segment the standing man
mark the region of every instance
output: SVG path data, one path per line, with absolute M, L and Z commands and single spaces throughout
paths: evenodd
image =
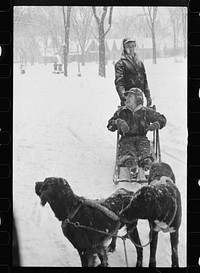
M 149 87 L 148 86 L 147 78 L 145 68 L 143 62 L 139 60 L 138 56 L 135 51 L 136 47 L 136 40 L 128 38 L 124 38 L 126 39 L 123 39 L 123 51 L 120 59 L 115 65 L 115 86 L 121 101 L 121 106 L 125 106 L 125 100 L 126 100 L 124 96 L 125 91 L 130 90 L 130 88 L 135 87 L 139 88 L 143 92 L 147 102 L 146 105 L 147 107 L 151 106 L 152 102 L 150 91 Z

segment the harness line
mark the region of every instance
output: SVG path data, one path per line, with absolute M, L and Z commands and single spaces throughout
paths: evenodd
M 133 241 L 130 236 L 130 233 L 126 232 L 128 233 L 124 236 L 128 236 L 126 237 L 129 238 L 133 244 L 137 247 L 143 248 L 147 246 L 151 243 L 152 239 L 152 227 L 150 230 L 150 235 L 149 242 L 143 245 L 138 244 Z
M 126 263 L 126 267 L 128 267 L 128 261 L 126 247 L 125 242 L 126 238 L 124 236 L 122 239 L 124 248 L 125 258 Z
M 120 221 L 118 221 L 117 226 L 113 232 L 111 233 L 100 230 L 90 227 L 82 225 L 78 222 L 74 222 L 76 223 L 70 221 L 69 219 L 65 219 L 65 225 L 67 224 L 71 224 L 75 227 L 77 228 L 79 227 L 83 228 L 97 232 L 107 235 L 111 238 L 112 237 L 117 237 L 121 239 L 122 239 L 123 243 L 125 256 L 126 265 L 128 268 L 128 263 L 126 247 L 125 242 L 126 238 L 126 234 L 125 236 L 120 236 L 116 234 L 115 234 L 118 230 L 121 224 L 120 225 Z
M 135 228 L 135 227 L 126 233 L 125 235 L 121 236 L 111 233 L 105 231 L 99 230 L 95 228 L 90 227 L 82 225 L 78 222 L 71 222 L 68 218 L 64 220 L 64 228 L 67 224 L 71 224 L 75 226 L 73 227 L 79 227 L 87 229 L 101 233 L 107 235 L 114 237 L 115 237 L 119 238 L 123 240 L 124 239 L 129 238 L 134 245 L 141 248 L 145 247 L 151 243 L 152 237 L 151 235 L 150 238 L 149 242 L 143 245 L 140 245 L 136 243 L 131 239 L 130 234 L 131 233 L 132 233 Z M 152 230 L 151 228 L 150 234 L 152 234 Z M 63 228 L 63 223 L 62 226 Z

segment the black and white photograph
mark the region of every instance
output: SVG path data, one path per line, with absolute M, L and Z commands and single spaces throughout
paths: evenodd
M 13 6 L 13 211 L 17 246 L 14 250 L 13 266 L 29 267 L 187 267 L 187 142 L 188 138 L 187 123 L 187 19 L 188 8 L 183 6 Z

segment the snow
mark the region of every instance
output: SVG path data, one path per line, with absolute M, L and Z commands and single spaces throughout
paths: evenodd
M 116 134 L 106 130 L 107 122 L 117 108 L 119 101 L 114 84 L 114 67 L 110 61 L 107 66 L 107 78 L 98 77 L 98 65 L 94 63 L 87 63 L 85 67 L 81 67 L 81 77 L 77 77 L 77 63 L 70 63 L 68 67 L 68 77 L 52 73 L 53 64 L 46 65 L 38 64 L 26 67 L 25 75 L 20 74 L 19 64 L 14 64 L 14 102 L 13 131 L 14 141 L 13 154 L 14 158 L 13 187 L 13 194 L 14 212 L 19 234 L 21 257 L 23 266 L 81 267 L 80 260 L 77 252 L 62 233 L 61 224 L 54 215 L 48 204 L 44 208 L 40 204 L 39 198 L 35 193 L 35 181 L 41 181 L 50 176 L 58 176 L 66 178 L 75 193 L 92 199 L 99 198 L 105 198 L 122 186 L 130 190 L 136 190 L 141 186 L 127 183 L 115 185 L 112 181 L 115 160 L 116 140 Z M 185 60 L 181 63 L 176 63 L 173 58 L 167 59 L 158 59 L 157 64 L 153 65 L 151 60 L 144 60 L 154 104 L 159 112 L 163 113 L 167 118 L 167 126 L 160 131 L 160 141 L 163 161 L 169 163 L 175 172 L 176 183 L 181 193 L 183 214 L 179 242 L 179 262 L 181 267 L 186 267 L 186 211 L 187 181 L 186 177 L 187 157 L 187 89 L 186 78 L 187 72 L 187 64 Z M 157 249 L 157 267 L 171 267 L 171 250 L 169 234 L 160 232 Z M 109 254 L 109 267 L 122 267 L 126 266 L 122 239 L 118 239 L 116 251 Z M 129 268 L 136 265 L 136 249 L 130 241 L 126 240 Z M 146 244 L 148 240 L 149 227 L 147 221 L 140 220 L 138 227 L 141 238 L 142 244 Z M 149 253 L 149 245 L 144 250 L 144 267 L 148 267 Z M 119 234 L 124 234 L 125 230 L 121 230 Z

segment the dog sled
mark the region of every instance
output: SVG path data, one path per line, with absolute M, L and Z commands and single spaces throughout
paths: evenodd
M 131 183 L 135 182 L 140 184 L 147 183 L 148 183 L 149 170 L 145 170 L 140 167 L 141 168 L 138 167 L 137 173 L 132 173 L 131 169 L 126 166 L 120 163 L 119 156 L 120 135 L 118 130 L 117 132 L 117 136 L 116 153 L 115 167 L 114 168 L 113 181 L 116 185 L 121 182 L 131 182 Z M 152 132 L 152 138 L 150 141 L 150 155 L 153 160 L 153 163 L 157 163 L 156 162 L 160 163 L 161 161 L 160 138 L 159 140 L 159 130 L 157 130 Z M 156 108 L 154 104 L 151 108 L 156 111 Z

